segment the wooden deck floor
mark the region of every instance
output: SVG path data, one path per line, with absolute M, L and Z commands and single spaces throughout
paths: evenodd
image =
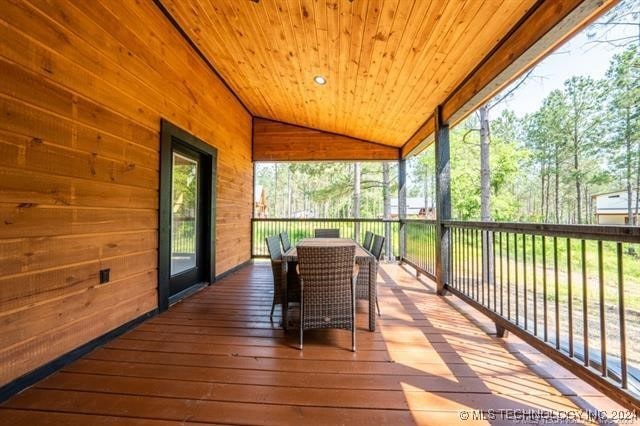
M 491 421 L 471 421 L 482 409 L 488 418 L 491 410 L 577 410 L 576 402 L 606 404 L 607 400 L 561 368 L 533 371 L 528 364 L 544 362 L 532 348 L 524 361 L 509 344 L 486 333 L 398 265 L 384 265 L 378 278 L 382 313 L 376 333 L 367 331 L 367 305 L 359 306 L 358 352 L 350 353 L 350 332 L 341 331 L 306 332 L 304 352 L 297 350 L 297 330 L 286 333 L 269 320 L 271 273 L 266 263 L 258 263 L 233 274 L 74 363 L 6 402 L 0 409 L 0 423 L 15 425 L 60 424 L 64 425 L 209 423 L 238 424 L 456 424 L 467 412 L 470 418 L 464 424 L 511 424 L 499 414 Z M 547 370 L 555 377 L 544 377 Z

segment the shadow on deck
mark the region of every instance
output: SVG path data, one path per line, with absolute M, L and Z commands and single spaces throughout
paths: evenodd
M 270 323 L 272 276 L 267 263 L 257 262 L 224 279 L 93 352 L 6 402 L 0 411 L 0 417 L 9 424 L 112 424 L 120 421 L 130 424 L 170 424 L 176 422 L 262 424 L 449 424 L 465 420 L 465 424 L 514 424 L 513 420 L 534 425 L 554 412 L 561 415 L 559 423 L 589 423 L 585 410 L 620 408 L 608 399 L 518 339 L 501 340 L 486 334 L 452 298 L 437 297 L 430 282 L 418 281 L 399 265 L 382 265 L 378 279 L 382 313 L 375 333 L 367 331 L 367 307 L 362 301 L 358 308 L 358 352 L 350 353 L 350 333 L 345 331 L 305 331 L 305 351 L 297 350 L 297 329 L 285 332 L 278 327 L 279 316 Z

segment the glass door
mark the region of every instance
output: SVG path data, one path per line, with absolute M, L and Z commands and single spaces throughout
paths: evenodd
M 200 154 L 185 147 L 174 146 L 172 154 L 171 205 L 171 251 L 169 296 L 172 296 L 203 280 L 201 264 L 202 238 L 203 231 L 202 226 L 201 173 Z

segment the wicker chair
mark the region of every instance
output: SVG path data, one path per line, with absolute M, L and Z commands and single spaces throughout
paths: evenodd
M 352 351 L 356 351 L 356 339 L 355 288 L 358 269 L 355 263 L 355 245 L 326 247 L 298 246 L 298 269 L 301 283 L 300 324 L 300 349 L 303 350 L 303 338 L 304 330 L 313 329 L 325 329 L 332 328 L 350 330 L 352 334 Z
M 316 228 L 314 234 L 315 238 L 340 238 L 340 230 L 338 229 L 326 229 Z
M 365 236 L 362 247 L 368 251 L 370 251 L 373 238 L 373 233 L 369 231 L 366 231 Z
M 374 237 L 372 246 L 370 251 L 377 261 L 379 261 L 381 257 L 384 245 L 385 239 L 385 237 L 379 235 L 375 235 Z
M 370 251 L 375 258 L 378 263 L 380 259 L 382 254 L 385 240 L 385 237 L 377 235 L 374 235 L 373 242 L 372 246 Z M 376 306 L 379 317 L 381 314 L 378 299 L 376 293 Z M 368 291 L 368 286 L 366 290 Z M 368 297 L 368 292 L 367 294 Z
M 270 318 L 272 318 L 276 304 L 282 304 L 282 289 L 283 285 L 282 272 L 282 253 L 280 247 L 280 241 L 278 236 L 271 236 L 266 238 L 266 242 L 270 256 L 274 283 L 272 309 L 271 307 Z M 286 267 L 287 273 L 287 298 L 288 302 L 300 302 L 300 284 L 294 262 L 288 262 Z
M 282 246 L 284 252 L 286 252 L 291 249 L 291 244 L 287 232 L 281 232 L 279 235 Z

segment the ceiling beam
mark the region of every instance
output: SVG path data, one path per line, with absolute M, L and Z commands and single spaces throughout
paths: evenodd
M 442 121 L 452 127 L 541 60 L 555 48 L 584 27 L 615 4 L 618 0 L 546 0 L 539 3 L 496 47 L 452 93 L 442 104 Z M 401 151 L 403 158 L 427 146 L 433 141 L 433 133 L 436 128 L 429 123 L 433 121 L 432 115 L 403 146 Z M 428 129 L 433 129 L 428 135 Z

